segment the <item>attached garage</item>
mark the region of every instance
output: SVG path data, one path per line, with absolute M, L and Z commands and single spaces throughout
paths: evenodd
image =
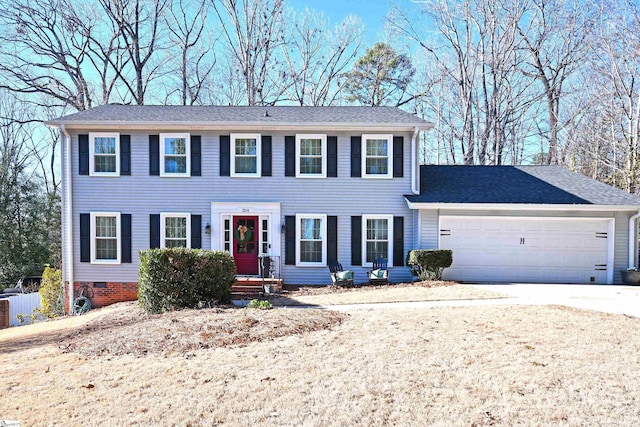
M 638 266 L 638 219 L 640 215 L 640 198 L 559 166 L 446 166 L 424 165 L 420 169 L 420 194 L 405 195 L 408 206 L 415 211 L 415 247 L 421 249 L 451 249 L 453 253 L 453 265 L 444 271 L 444 279 L 472 282 L 574 283 L 612 284 L 621 282 L 620 270 Z
M 554 283 L 606 283 L 612 281 L 613 267 L 613 219 L 569 218 L 548 218 L 441 216 L 439 230 L 439 248 L 453 250 L 454 262 L 444 275 L 445 279 L 464 281 L 531 282 Z

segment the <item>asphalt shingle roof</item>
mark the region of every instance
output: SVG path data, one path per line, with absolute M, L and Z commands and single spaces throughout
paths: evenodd
M 628 193 L 559 166 L 444 166 L 426 165 L 420 167 L 421 194 L 405 196 L 410 202 L 423 203 L 433 203 L 534 204 L 617 205 L 640 205 L 640 197 Z
M 126 105 L 108 104 L 52 120 L 48 124 L 95 122 L 139 123 L 156 122 L 181 122 L 185 123 L 198 122 L 223 123 L 246 123 L 259 124 L 280 123 L 303 124 L 341 123 L 346 124 L 352 123 L 391 124 L 427 126 L 428 122 L 398 108 L 390 107 L 342 106 L 313 107 L 309 106 L 302 107 L 298 106 L 192 106 Z

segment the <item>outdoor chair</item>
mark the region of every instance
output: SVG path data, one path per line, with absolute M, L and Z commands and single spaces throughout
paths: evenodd
M 368 271 L 369 284 L 384 284 L 388 283 L 388 272 L 387 259 L 383 258 L 378 258 L 374 260 L 372 267 L 372 271 Z
M 328 264 L 333 285 L 344 286 L 353 286 L 354 282 L 354 272 L 349 270 L 344 271 L 342 265 L 338 262 L 334 261 L 330 261 Z

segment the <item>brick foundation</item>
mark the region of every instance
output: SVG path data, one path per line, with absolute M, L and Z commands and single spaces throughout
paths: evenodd
M 74 282 L 74 297 L 76 297 L 81 286 L 86 285 L 92 288 L 94 294 L 91 303 L 92 308 L 104 307 L 115 303 L 129 301 L 137 300 L 138 286 L 138 282 Z M 68 286 L 68 282 L 65 282 L 65 311 L 68 311 L 69 301 Z

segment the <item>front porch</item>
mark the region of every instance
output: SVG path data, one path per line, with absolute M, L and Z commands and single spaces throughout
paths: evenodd
M 236 282 L 231 289 L 232 299 L 252 299 L 261 297 L 266 294 L 281 293 L 283 286 L 283 279 L 279 278 L 265 278 L 245 276 L 236 276 Z

